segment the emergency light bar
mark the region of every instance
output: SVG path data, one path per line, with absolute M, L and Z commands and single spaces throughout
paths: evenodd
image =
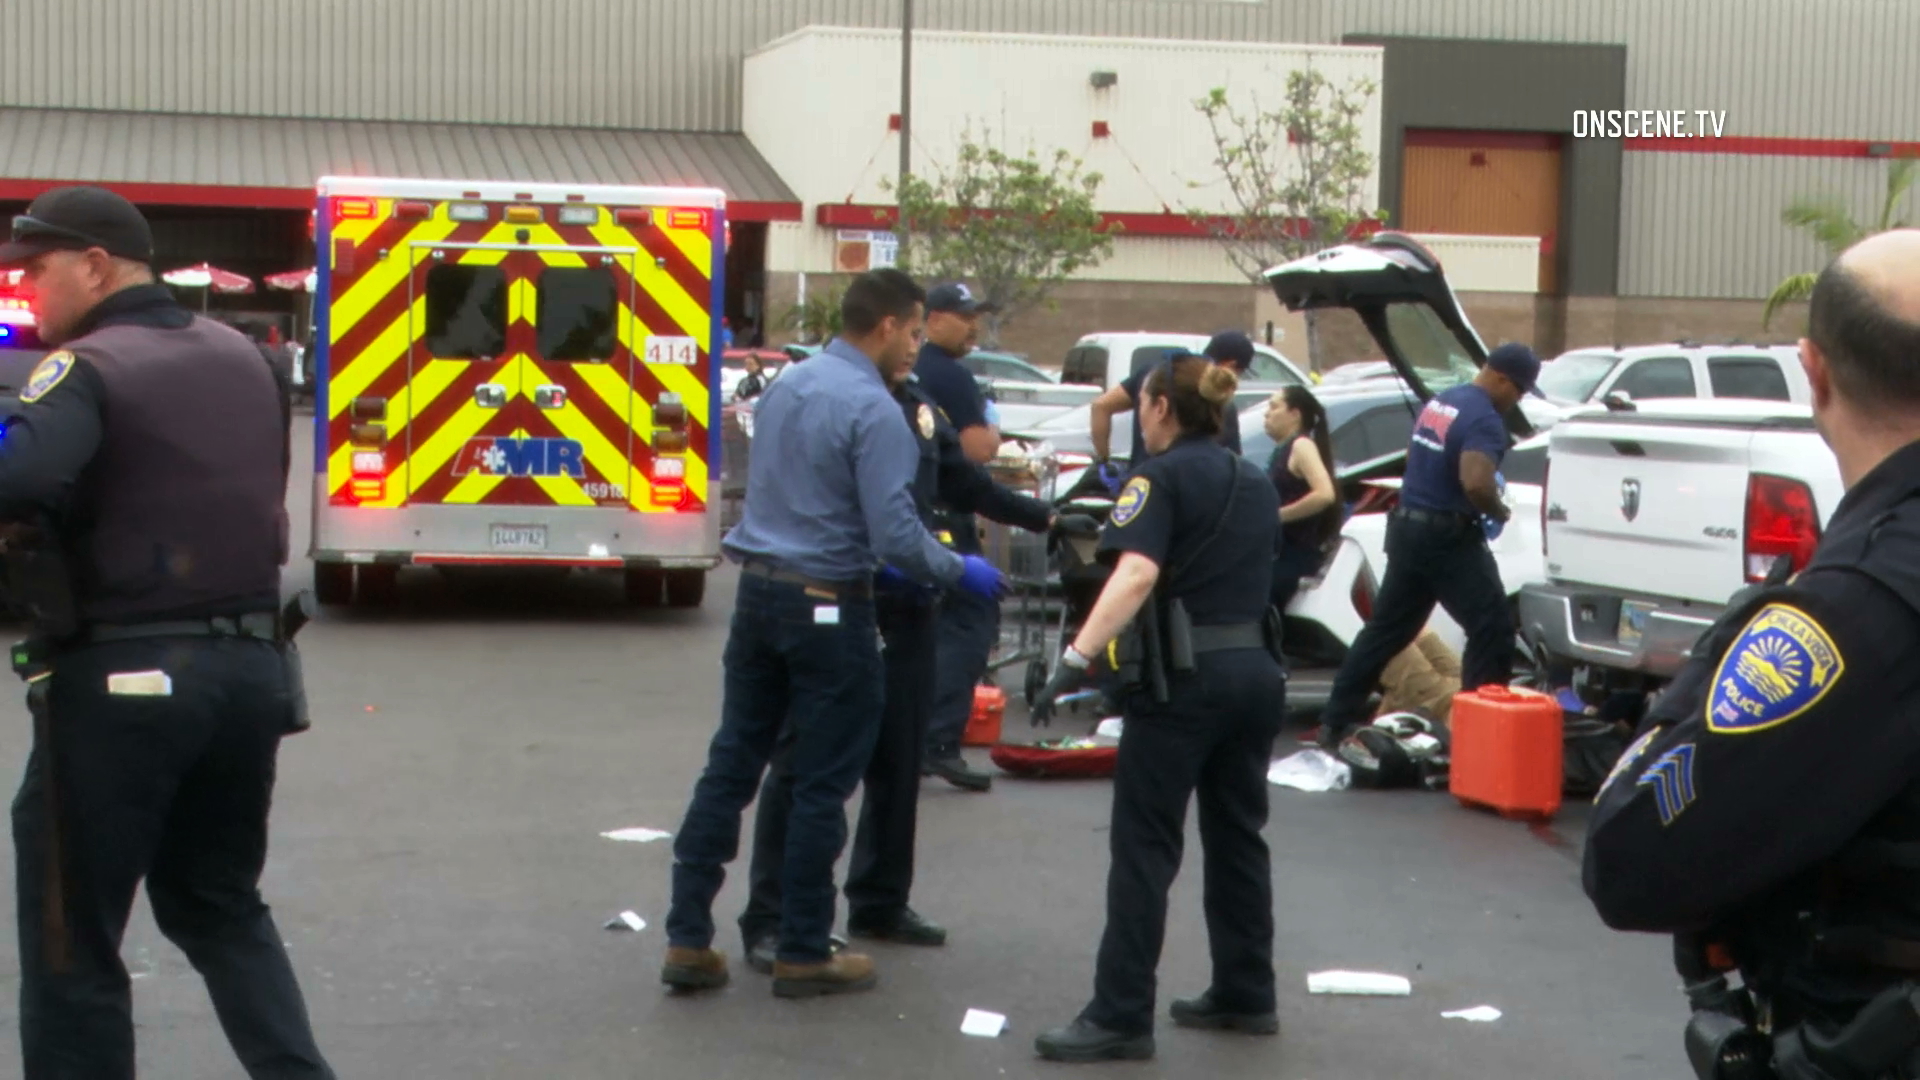
M 624 207 L 615 210 L 615 220 L 618 224 L 631 227 L 644 227 L 652 225 L 654 220 L 652 208 L 636 207 Z
M 539 206 L 525 205 L 508 206 L 504 212 L 504 220 L 515 223 L 540 223 L 543 219 L 543 211 Z
M 595 225 L 599 223 L 600 213 L 599 208 L 588 206 L 564 206 L 559 209 L 558 216 L 559 223 L 566 225 Z
M 704 231 L 708 228 L 708 211 L 701 209 L 675 209 L 669 211 L 669 225 L 673 228 L 696 229 Z
M 490 208 L 485 203 L 450 203 L 448 207 L 448 216 L 450 220 L 461 222 L 484 222 L 489 220 L 491 216 Z
M 375 200 L 368 198 L 350 198 L 342 197 L 334 201 L 335 220 L 364 219 L 374 218 L 376 211 Z
M 394 217 L 405 220 L 426 220 L 431 218 L 433 210 L 433 203 L 418 201 L 402 201 L 395 204 L 394 211 Z

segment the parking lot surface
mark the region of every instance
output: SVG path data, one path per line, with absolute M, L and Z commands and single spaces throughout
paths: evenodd
M 440 1078 L 950 1078 L 1054 1076 L 1073 1069 L 1033 1059 L 1033 1034 L 1071 1018 L 1086 1000 L 1102 916 L 1109 784 L 1001 779 L 989 795 L 967 795 L 930 780 L 923 799 L 916 906 L 952 931 L 944 950 L 875 946 L 881 989 L 836 1000 L 780 1002 L 740 960 L 732 922 L 744 900 L 739 863 L 716 909 L 736 980 L 717 996 L 669 998 L 657 981 L 671 852 L 667 843 L 620 843 L 598 834 L 630 826 L 675 830 L 718 716 L 720 660 L 735 577 L 722 571 L 698 612 L 631 612 L 611 580 L 451 582 L 409 575 L 393 611 L 328 613 L 302 637 L 315 728 L 284 744 L 266 891 L 306 989 L 320 1038 L 340 1077 Z M 1078 1067 L 1093 1075 L 1184 1078 L 1668 1078 L 1687 1074 L 1679 1035 L 1686 1011 L 1661 938 L 1612 934 L 1599 923 L 1579 890 L 1580 804 L 1547 829 L 1528 829 L 1424 792 L 1306 794 L 1275 788 L 1271 826 L 1284 1034 L 1274 1041 L 1161 1028 L 1155 1063 Z M 156 930 L 142 900 L 126 940 L 145 1077 L 240 1078 L 196 974 Z M 1186 871 L 1176 886 L 1161 978 L 1161 1002 L 1203 989 L 1208 969 L 1199 895 L 1198 842 L 1190 833 Z M 1336 968 L 1398 973 L 1413 980 L 1410 998 L 1309 997 L 1306 973 Z M 19 1075 L 14 941 L 0 941 L 0 1079 Z M 16 693 L 0 704 L 0 754 L 18 774 L 29 744 L 29 721 Z M 962 1036 L 959 1023 L 970 1006 L 1008 1014 L 1012 1029 L 998 1040 Z M 298 438 L 292 511 L 304 528 L 307 450 Z M 1443 1019 L 1441 1012 L 1486 1004 L 1504 1013 L 1492 1024 Z M 639 934 L 602 929 L 626 908 L 648 921 Z M 1013 706 L 1006 736 L 1027 738 L 1025 712 Z M 296 556 L 288 586 L 303 585 L 308 566 Z

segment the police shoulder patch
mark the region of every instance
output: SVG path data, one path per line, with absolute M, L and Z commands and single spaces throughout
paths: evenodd
M 1661 728 L 1656 727 L 1650 729 L 1638 737 L 1620 756 L 1601 785 L 1594 798 L 1596 805 L 1618 778 L 1628 770 L 1643 756 L 1650 745 L 1662 732 Z
M 1813 709 L 1843 676 L 1846 664 L 1832 638 L 1811 615 L 1791 605 L 1772 603 L 1760 610 L 1721 659 L 1706 707 L 1706 722 L 1710 732 L 1727 735 L 1752 733 L 1780 726 Z
M 922 438 L 931 440 L 934 436 L 936 431 L 936 424 L 932 408 L 928 404 L 922 403 L 919 407 L 917 413 L 917 425 Z
M 1109 522 L 1118 527 L 1125 526 L 1138 515 L 1146 503 L 1150 493 L 1150 483 L 1147 478 L 1137 476 L 1128 481 L 1117 498 L 1110 514 Z
M 59 350 L 44 357 L 33 370 L 20 395 L 20 401 L 24 404 L 35 402 L 43 397 L 62 381 L 76 365 L 76 358 L 71 351 Z

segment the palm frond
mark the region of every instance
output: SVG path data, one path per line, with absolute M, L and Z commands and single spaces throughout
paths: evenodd
M 1799 200 L 1791 204 L 1782 212 L 1782 222 L 1790 226 L 1807 230 L 1822 246 L 1835 255 L 1863 237 L 1865 233 L 1844 203 L 1834 197 Z
M 1762 318 L 1762 330 L 1769 328 L 1771 319 L 1779 308 L 1789 303 L 1805 300 L 1810 296 L 1817 278 L 1815 273 L 1800 273 L 1789 276 L 1776 287 L 1767 299 Z
M 1900 226 L 1893 219 L 1900 204 L 1908 193 L 1920 179 L 1920 159 L 1909 157 L 1893 161 L 1889 167 L 1886 196 L 1878 219 L 1878 231 L 1886 231 Z

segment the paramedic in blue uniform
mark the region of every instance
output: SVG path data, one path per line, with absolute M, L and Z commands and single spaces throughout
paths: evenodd
M 912 365 L 924 294 L 910 276 L 885 268 L 856 277 L 842 297 L 843 332 L 812 360 L 781 375 L 759 399 L 743 518 L 723 542 L 729 556 L 744 565 L 724 662 L 722 720 L 677 838 L 663 982 L 681 990 L 712 989 L 728 981 L 727 959 L 713 948 L 712 904 L 739 846 L 742 813 L 755 797 L 783 726 L 791 726 L 793 783 L 773 993 L 795 997 L 869 989 L 877 981 L 870 958 L 830 949 L 835 904 L 834 867 L 846 841 L 845 805 L 866 769 L 881 726 L 883 679 L 873 586 L 874 569 L 883 561 L 917 582 L 995 597 L 1002 579 L 990 562 L 948 551 L 923 526 L 911 490 L 919 455 L 915 440 L 886 382 Z
M 1366 717 L 1367 702 L 1387 664 L 1418 637 L 1438 603 L 1466 633 L 1461 685 L 1472 688 L 1511 681 L 1515 632 L 1506 590 L 1489 546 L 1487 521 L 1502 527 L 1511 515 L 1500 494 L 1497 472 L 1511 441 L 1503 416 L 1534 390 L 1541 363 L 1527 346 L 1511 343 L 1496 347 L 1473 381 L 1441 392 L 1425 405 L 1412 432 L 1398 505 L 1389 514 L 1385 543 L 1387 565 L 1371 616 L 1353 643 L 1337 674 L 1322 715 L 1321 743 L 1332 749 Z
M 1090 427 L 1095 468 L 1111 492 L 1117 492 L 1129 469 L 1137 469 L 1148 455 L 1137 419 L 1137 410 L 1142 384 L 1150 369 L 1142 369 L 1096 398 L 1090 409 Z M 1230 369 L 1237 377 L 1244 377 L 1255 356 L 1254 343 L 1245 333 L 1226 330 L 1213 336 L 1200 355 Z M 1136 412 L 1128 470 L 1110 462 L 1112 416 L 1125 412 Z M 1237 410 L 1230 401 L 1223 406 L 1218 441 L 1237 454 L 1242 452 Z M 1168 357 L 1195 355 L 1184 349 L 1174 349 Z
M 984 791 L 991 787 L 991 774 L 971 768 L 962 757 L 960 743 L 972 709 L 974 690 L 985 675 L 999 632 L 999 603 L 964 593 L 950 593 L 942 599 L 938 616 L 936 688 L 926 739 L 926 771 L 966 790 Z M 967 460 L 983 465 L 999 455 L 1000 434 L 988 419 L 988 405 L 974 375 L 960 362 L 978 339 L 980 318 L 996 310 L 961 283 L 938 284 L 928 292 L 925 340 L 913 368 L 921 389 L 954 427 Z M 950 535 L 953 549 L 965 555 L 982 552 L 974 514 L 945 513 L 938 531 Z
M 933 696 L 936 591 L 915 584 L 896 571 L 884 568 L 876 579 L 876 610 L 882 639 L 886 686 L 882 727 L 864 778 L 864 793 L 845 889 L 849 907 L 848 930 L 854 936 L 922 946 L 944 945 L 947 930 L 921 916 L 909 904 L 913 872 L 918 799 L 927 715 Z M 1033 532 L 1048 532 L 1058 520 L 1048 503 L 1007 489 L 964 455 L 958 436 L 911 373 L 894 384 L 894 393 L 919 441 L 919 457 L 913 492 L 923 520 L 933 524 L 939 507 L 971 513 Z M 784 736 L 763 789 L 756 818 L 748 908 L 739 920 L 750 966 L 764 974 L 772 971 L 780 904 L 780 878 L 793 776 L 783 761 L 791 741 Z M 1096 523 L 1080 515 L 1067 515 L 1069 526 L 1092 533 Z
M 298 980 L 259 885 L 267 855 L 270 805 L 280 741 L 306 723 L 281 617 L 281 568 L 288 555 L 289 389 L 245 335 L 187 311 L 153 275 L 153 239 L 149 223 L 127 199 L 97 187 L 46 192 L 12 221 L 12 241 L 0 247 L 0 268 L 20 267 L 40 333 L 52 349 L 0 415 L 0 521 L 46 520 L 66 558 L 75 618 L 60 629 L 40 625 L 15 654 L 37 730 L 13 812 L 20 970 L 20 1030 L 26 1080 L 133 1080 L 137 1045 L 121 940 L 143 878 L 155 921 L 201 976 L 228 1042 L 251 1078 L 332 1078 L 316 1045 Z
M 1813 423 L 1832 450 L 1844 494 L 1833 507 L 1816 547 L 1735 596 L 1650 713 L 1595 801 L 1584 851 L 1583 884 L 1602 919 L 1614 929 L 1676 935 L 1676 961 L 1697 1010 L 1688 1033 L 1748 1043 L 1785 1080 L 1920 1077 L 1920 1023 L 1912 997 L 1920 975 L 1920 664 L 1920 394 L 1920 229 L 1883 232 L 1849 248 L 1815 280 L 1801 355 L 1812 392 Z M 1808 534 L 1818 528 L 1817 503 L 1796 526 Z M 1727 992 L 1720 979 L 1737 969 L 1742 989 Z M 1771 1035 L 1758 1034 L 1755 1017 L 1771 1018 Z
M 1267 767 L 1285 710 L 1285 675 L 1266 634 L 1272 559 L 1279 525 L 1277 492 L 1258 466 L 1217 444 L 1223 404 L 1231 401 L 1238 381 L 1229 368 L 1188 356 L 1157 367 L 1144 381 L 1139 416 L 1151 454 L 1127 481 L 1100 540 L 1101 556 L 1114 570 L 1084 624 L 1065 651 L 1037 706 L 1047 713 L 1136 614 L 1173 624 L 1175 601 L 1192 621 L 1190 671 L 1167 651 L 1165 700 L 1157 701 L 1150 682 L 1134 679 L 1123 695 L 1123 727 L 1113 792 L 1106 927 L 1099 947 L 1092 1001 L 1069 1026 L 1040 1035 L 1035 1048 L 1044 1058 L 1078 1062 L 1152 1057 L 1157 968 L 1164 937 L 1169 891 L 1182 859 L 1187 803 L 1197 794 L 1204 905 L 1212 958 L 1212 985 L 1198 997 L 1172 1002 L 1171 1018 L 1181 1026 L 1265 1034 L 1277 1032 L 1270 859 L 1262 831 L 1268 817 Z

